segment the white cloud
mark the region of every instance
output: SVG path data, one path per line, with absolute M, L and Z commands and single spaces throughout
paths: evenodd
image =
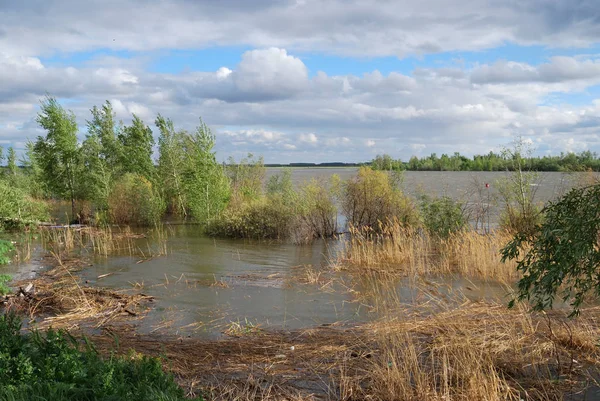
M 457 1 L 433 0 L 418 2 L 410 0 L 305 0 L 301 1 L 245 0 L 205 1 L 173 0 L 168 2 L 137 0 L 89 0 L 84 2 L 72 0 L 34 0 L 26 2 L 4 2 L 0 10 L 0 18 L 3 22 L 0 34 L 0 48 L 15 54 L 27 55 L 77 51 L 104 48 L 119 50 L 146 51 L 174 48 L 189 49 L 220 45 L 262 48 L 273 46 L 296 50 L 324 52 L 354 56 L 393 56 L 420 55 L 434 52 L 464 50 L 479 50 L 494 47 L 510 42 L 564 47 L 589 45 L 597 42 L 600 4 L 587 0 L 554 0 L 505 1 L 487 0 Z

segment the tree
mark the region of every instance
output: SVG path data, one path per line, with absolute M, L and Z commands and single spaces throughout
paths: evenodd
M 121 147 L 118 141 L 114 121 L 114 114 L 111 103 L 107 101 L 100 110 L 96 105 L 91 109 L 92 119 L 87 121 L 88 133 L 81 147 L 81 168 L 84 176 L 82 192 L 85 198 L 91 200 L 102 209 L 107 209 L 107 201 L 115 178 L 120 172 Z
M 226 176 L 223 167 L 217 161 L 213 148 L 215 144 L 215 137 L 205 123 L 201 121 L 194 134 L 185 136 L 185 151 L 186 157 L 183 178 L 183 186 L 186 193 L 191 214 L 197 221 L 205 222 L 222 212 L 228 202 L 230 195 L 229 181 Z
M 172 120 L 166 119 L 159 114 L 155 121 L 155 123 L 160 132 L 158 143 L 159 150 L 158 169 L 157 173 L 161 184 L 161 190 L 163 198 L 167 201 L 170 207 L 171 211 L 184 217 L 187 216 L 187 202 L 182 182 L 186 159 L 185 152 L 185 140 L 188 135 L 185 131 L 176 132 Z
M 41 110 L 38 114 L 36 122 L 47 131 L 46 137 L 38 136 L 33 148 L 33 152 L 41 170 L 41 177 L 48 189 L 53 193 L 64 199 L 71 199 L 72 217 L 76 216 L 75 209 L 75 203 L 78 180 L 78 158 L 77 125 L 75 116 L 71 111 L 67 112 L 57 101 L 54 97 L 47 96 L 41 103 Z
M 555 295 L 559 293 L 564 301 L 569 302 L 573 308 L 572 315 L 577 315 L 586 295 L 593 292 L 596 296 L 600 295 L 600 184 L 573 189 L 558 201 L 549 203 L 543 210 L 545 216 L 544 221 L 532 230 L 518 232 L 514 237 L 501 251 L 503 261 L 517 260 L 517 268 L 524 274 L 518 285 L 517 300 L 532 300 L 534 309 L 541 310 L 552 308 Z M 514 305 L 514 299 L 509 306 Z
M 7 166 L 8 174 L 13 177 L 17 175 L 18 168 L 16 162 L 16 153 L 13 147 L 9 147 L 7 157 Z
M 118 140 L 118 136 L 121 130 L 121 126 L 117 127 L 115 123 L 115 114 L 113 110 L 112 105 L 108 100 L 99 108 L 95 105 L 90 111 L 92 115 L 92 119 L 87 122 L 88 126 L 88 135 L 97 137 L 99 141 L 101 151 L 99 156 L 105 161 L 105 165 L 110 171 L 115 172 L 120 169 L 120 161 L 123 157 L 122 153 L 122 149 Z
M 121 157 L 120 157 L 124 172 L 139 174 L 152 182 L 154 181 L 155 170 L 152 158 L 152 149 L 154 142 L 152 131 L 139 117 L 133 114 L 133 120 L 131 125 L 124 127 L 122 131 L 118 135 L 118 140 L 122 148 Z

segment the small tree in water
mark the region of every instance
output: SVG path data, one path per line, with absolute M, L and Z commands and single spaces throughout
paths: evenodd
M 544 222 L 529 230 L 520 231 L 502 250 L 502 260 L 517 260 L 517 268 L 524 274 L 519 282 L 516 300 L 531 300 L 535 310 L 551 309 L 557 293 L 574 308 L 571 315 L 577 315 L 586 295 L 591 293 L 600 296 L 600 183 L 589 187 L 573 189 L 558 201 L 547 205 L 544 209 Z M 509 305 L 514 305 L 515 299 Z
M 63 198 L 71 200 L 72 217 L 76 217 L 75 203 L 79 174 L 77 130 L 78 130 L 75 116 L 72 112 L 68 112 L 59 104 L 55 98 L 48 96 L 41 102 L 41 109 L 36 120 L 40 126 L 47 131 L 46 137 L 39 136 L 36 141 L 33 150 L 35 157 L 41 169 L 41 177 L 46 187 L 50 192 Z

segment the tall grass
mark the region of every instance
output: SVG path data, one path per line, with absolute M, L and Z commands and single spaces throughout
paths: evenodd
M 451 234 L 444 238 L 429 235 L 421 229 L 406 226 L 397 220 L 391 220 L 386 223 L 379 223 L 378 228 L 366 227 L 350 227 L 349 236 L 345 243 L 344 251 L 339 254 L 335 264 L 355 269 L 376 270 L 404 274 L 446 274 L 451 273 L 480 278 L 508 281 L 518 278 L 515 263 L 502 263 L 499 251 L 509 239 L 509 235 L 502 230 L 490 235 L 482 235 L 473 231 L 462 231 Z
M 61 227 L 41 227 L 41 240 L 43 248 L 50 252 L 59 261 L 68 256 L 89 254 L 106 257 L 113 255 L 141 256 L 145 258 L 149 256 L 159 256 L 168 254 L 167 242 L 169 235 L 168 229 L 161 225 L 157 225 L 146 234 L 133 232 L 130 227 L 116 228 L 109 226 L 103 228 L 71 226 Z M 145 243 L 140 244 L 140 240 L 146 239 Z

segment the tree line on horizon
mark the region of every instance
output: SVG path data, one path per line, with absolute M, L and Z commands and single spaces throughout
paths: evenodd
M 403 171 L 515 171 L 514 157 L 522 158 L 523 168 L 530 171 L 563 172 L 600 171 L 600 158 L 598 154 L 589 150 L 578 153 L 568 152 L 562 152 L 558 155 L 550 156 L 517 155 L 505 151 L 497 153 L 491 151 L 485 155 L 474 155 L 471 159 L 456 152 L 451 155 L 443 154 L 439 156 L 435 153 L 420 158 L 413 156 L 407 161 L 395 159 L 388 154 L 378 155 L 369 163 L 374 170 Z

